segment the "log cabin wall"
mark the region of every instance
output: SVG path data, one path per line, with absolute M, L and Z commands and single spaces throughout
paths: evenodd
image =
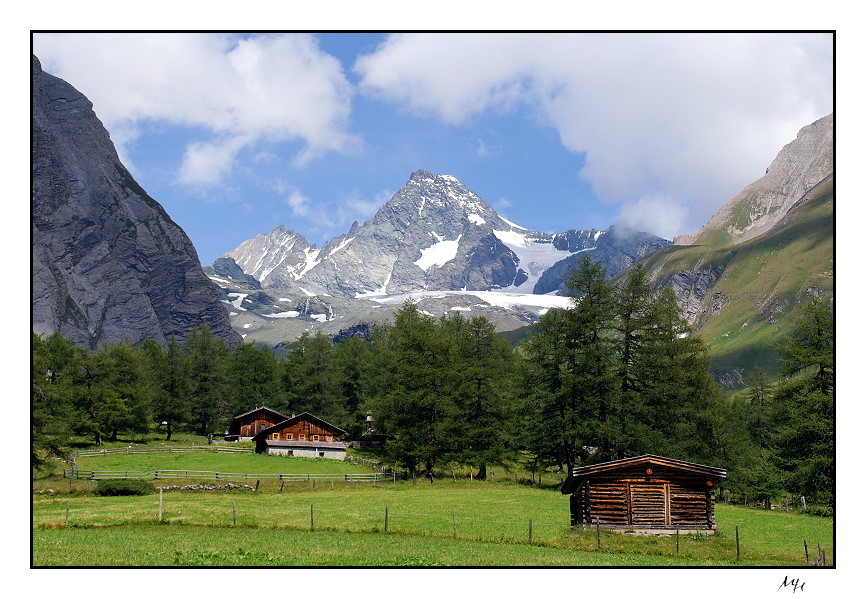
M 300 420 L 287 426 L 269 431 L 268 438 L 274 440 L 314 441 L 327 442 L 340 442 L 339 433 L 331 428 L 321 426 L 315 423 L 304 420 Z
M 622 527 L 663 528 L 714 528 L 714 503 L 707 477 L 674 470 L 657 469 L 648 475 L 644 466 L 624 471 L 600 473 L 586 478 L 574 492 L 576 499 L 572 501 L 572 521 L 577 524 L 591 524 L 597 521 L 602 525 Z

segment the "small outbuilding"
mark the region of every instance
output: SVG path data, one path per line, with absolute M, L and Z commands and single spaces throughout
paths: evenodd
M 259 406 L 254 409 L 234 417 L 229 426 L 225 436 L 225 441 L 249 441 L 262 430 L 272 426 L 289 418 L 290 417 L 265 406 Z
M 711 534 L 715 531 L 713 486 L 726 477 L 726 470 L 653 455 L 645 455 L 593 465 L 574 468 L 561 487 L 562 494 L 570 494 L 571 526 L 598 524 L 606 528 L 662 534 L 679 531 Z
M 260 432 L 253 437 L 256 452 L 265 454 L 301 457 L 316 457 L 342 460 L 346 459 L 346 445 L 341 439 L 345 431 L 309 413 L 303 413 L 284 420 Z

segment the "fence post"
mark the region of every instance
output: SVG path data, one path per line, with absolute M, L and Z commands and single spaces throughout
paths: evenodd
M 597 550 L 600 551 L 602 550 L 600 532 L 600 520 L 596 518 L 596 526 L 597 546 Z
M 389 516 L 389 511 L 388 506 L 385 506 L 385 511 L 384 528 L 384 532 L 387 533 L 388 532 Z
M 161 523 L 163 520 L 163 489 L 161 488 L 160 487 L 159 494 L 158 520 Z
M 312 503 L 310 506 L 310 530 L 314 530 L 314 507 Z
M 452 508 L 452 518 L 453 534 L 454 538 L 457 538 L 457 532 L 456 517 L 455 512 Z
M 236 527 L 236 502 L 232 502 L 232 525 Z
M 735 527 L 736 545 L 736 558 L 739 562 L 740 556 L 740 548 L 739 527 L 737 526 Z
M 804 547 L 806 563 L 808 564 L 809 562 L 809 558 L 807 541 L 805 539 L 804 541 Z
M 529 519 L 528 534 L 528 541 L 531 545 L 532 542 L 533 530 L 532 522 L 532 519 Z
M 260 482 L 261 481 L 257 479 L 256 481 L 255 490 L 256 491 L 258 491 Z

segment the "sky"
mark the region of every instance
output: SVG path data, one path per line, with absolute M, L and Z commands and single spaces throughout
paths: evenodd
M 34 33 L 31 44 L 45 71 L 65 79 L 90 99 L 132 175 L 190 236 L 204 266 L 251 237 L 282 224 L 320 245 L 370 217 L 419 169 L 454 175 L 509 220 L 532 230 L 606 229 L 615 223 L 667 237 L 698 230 L 720 206 L 761 175 L 781 148 L 796 137 L 798 129 L 833 111 L 833 37 L 824 33 L 549 33 L 268 33 Z

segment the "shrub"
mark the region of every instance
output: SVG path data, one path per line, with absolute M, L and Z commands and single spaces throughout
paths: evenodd
M 154 493 L 155 491 L 153 484 L 147 481 L 139 480 L 116 479 L 116 480 L 99 480 L 94 493 L 99 496 L 145 495 Z

